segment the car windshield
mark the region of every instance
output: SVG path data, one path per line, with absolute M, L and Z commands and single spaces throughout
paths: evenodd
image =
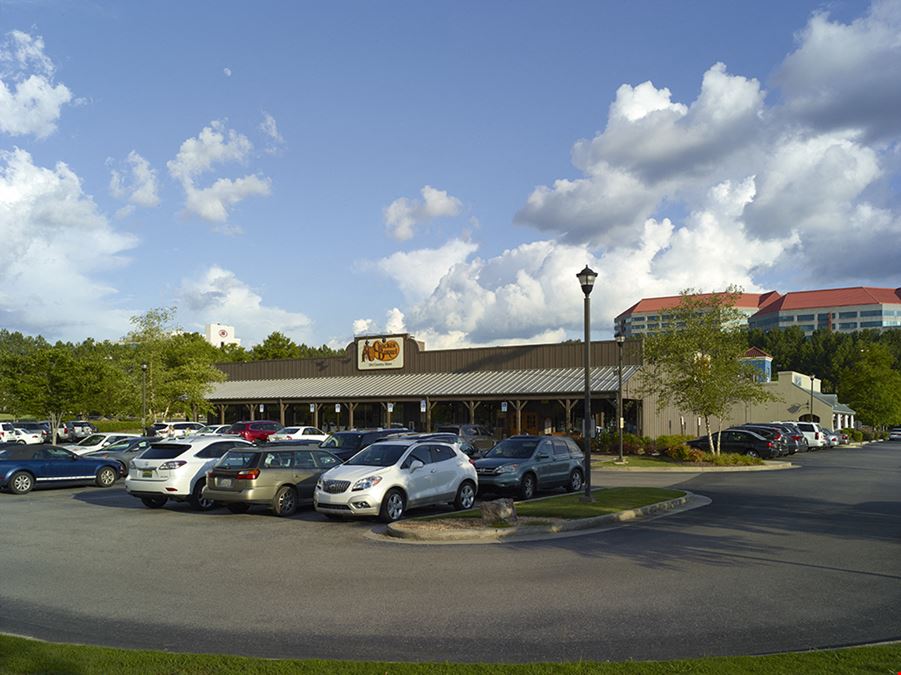
M 227 469 L 241 469 L 253 466 L 259 453 L 251 451 L 246 451 L 230 450 L 216 463 L 216 468 Z
M 76 445 L 83 446 L 87 446 L 96 445 L 102 442 L 106 438 L 104 435 L 96 434 L 92 434 L 81 441 Z
M 286 427 L 288 428 L 284 428 L 278 433 L 285 434 L 294 434 L 298 432 L 299 431 L 299 427 Z
M 360 447 L 362 440 L 362 435 L 358 434 L 334 434 L 325 440 L 321 445 L 326 448 L 343 448 L 352 449 Z
M 508 458 L 523 459 L 531 457 L 539 442 L 539 438 L 531 438 L 527 439 L 507 439 L 499 443 L 484 456 L 487 458 Z
M 109 445 L 105 449 L 106 452 L 119 452 L 127 450 L 131 446 L 131 441 L 121 440 Z
M 378 443 L 370 446 L 356 455 L 347 462 L 346 465 L 371 466 L 376 466 L 385 467 L 394 465 L 410 446 L 408 445 L 384 444 Z

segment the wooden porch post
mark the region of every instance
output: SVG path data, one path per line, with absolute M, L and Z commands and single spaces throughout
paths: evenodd
M 481 401 L 464 401 L 467 407 L 469 412 L 469 424 L 475 424 L 475 412 Z
M 219 423 L 222 425 L 226 424 L 225 423 L 225 410 L 226 406 L 223 404 L 221 404 L 217 406 L 219 410 Z
M 350 429 L 354 428 L 354 416 L 355 410 L 358 404 L 359 403 L 353 402 L 348 402 L 346 405 L 348 409 L 349 413 L 349 417 L 348 428 Z
M 253 421 L 255 420 L 255 416 L 256 408 L 254 404 L 251 403 L 246 405 L 249 409 L 250 413 L 250 420 Z
M 512 402 L 514 407 L 516 411 L 516 434 L 522 434 L 522 411 L 528 402 L 523 400 L 516 400 Z
M 283 427 L 285 424 L 285 413 L 287 405 L 279 398 L 278 402 L 280 414 L 280 423 Z
M 423 431 L 429 432 L 432 428 L 432 411 L 435 406 L 439 402 L 435 401 L 430 401 L 427 397 L 426 402 L 426 429 Z
M 568 434 L 572 427 L 572 411 L 577 401 L 570 399 L 558 400 L 558 402 L 565 409 L 565 432 Z
M 385 428 L 390 428 L 391 426 L 392 417 L 391 404 L 388 402 L 381 402 L 380 404 L 382 408 L 385 412 L 386 417 L 386 421 Z

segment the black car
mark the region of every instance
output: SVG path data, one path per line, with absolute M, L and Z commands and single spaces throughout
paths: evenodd
M 163 440 L 163 438 L 158 436 L 125 438 L 109 445 L 100 450 L 87 453 L 83 456 L 93 458 L 110 458 L 115 459 L 120 462 L 127 473 L 129 462 L 149 448 L 151 444 Z
M 731 427 L 734 429 L 748 429 L 760 435 L 776 444 L 779 455 L 787 455 L 794 454 L 796 450 L 795 444 L 791 442 L 788 436 L 780 429 L 776 427 L 749 423 Z
M 358 452 L 376 441 L 392 435 L 403 434 L 408 429 L 389 428 L 391 429 L 367 429 L 335 432 L 319 445 L 339 458 L 343 463 Z
M 772 459 L 779 456 L 780 452 L 776 443 L 749 429 L 734 428 L 723 431 L 720 446 L 721 452 L 742 454 L 765 459 Z M 704 436 L 687 442 L 690 447 L 709 452 L 708 436 Z M 714 433 L 713 438 L 714 446 L 716 446 L 719 433 Z
M 755 427 L 774 428 L 779 430 L 783 435 L 789 448 L 789 454 L 794 454 L 797 452 L 804 452 L 808 451 L 808 442 L 799 428 L 789 422 L 772 422 L 764 423 L 752 423 L 740 426 Z

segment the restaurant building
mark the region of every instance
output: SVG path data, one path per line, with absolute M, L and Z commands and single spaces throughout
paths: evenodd
M 284 425 L 308 425 L 330 430 L 398 426 L 419 430 L 433 430 L 441 424 L 470 423 L 489 427 L 497 439 L 519 433 L 539 434 L 581 431 L 584 414 L 585 377 L 582 342 L 436 350 L 429 350 L 408 334 L 358 337 L 337 357 L 217 364 L 229 379 L 213 385 L 208 398 L 216 410 L 209 422 L 227 423 L 242 420 L 275 420 Z M 705 434 L 700 418 L 670 406 L 659 407 L 655 397 L 641 393 L 641 339 L 627 339 L 620 343 L 612 340 L 591 342 L 589 372 L 591 395 L 590 417 L 596 427 L 616 429 L 616 402 L 621 363 L 624 430 L 653 438 L 666 434 Z M 723 427 L 748 422 L 811 419 L 829 428 L 852 425 L 854 412 L 831 395 L 821 393 L 817 378 L 785 371 L 771 378 L 771 356 L 752 348 L 747 355 L 760 372 L 761 385 L 773 394 L 773 400 L 763 404 L 735 406 L 723 421 Z
M 339 357 L 217 364 L 229 379 L 215 384 L 208 398 L 217 409 L 213 419 L 222 423 L 251 419 L 272 419 L 286 425 L 309 425 L 324 428 L 361 428 L 400 425 L 419 430 L 432 429 L 441 423 L 475 423 L 489 426 L 498 437 L 519 433 L 562 433 L 583 427 L 585 379 L 582 342 L 441 350 L 429 350 L 408 334 L 357 337 Z M 626 428 L 636 431 L 642 427 L 642 404 L 630 385 L 640 362 L 640 342 L 630 340 L 621 345 L 611 340 L 590 343 L 591 415 L 597 426 L 615 425 L 619 362 L 621 356 Z

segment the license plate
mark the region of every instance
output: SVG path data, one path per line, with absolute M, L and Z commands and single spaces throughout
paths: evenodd
M 232 487 L 233 482 L 230 478 L 228 479 L 218 479 L 217 483 L 219 487 L 228 488 Z
M 142 470 L 142 477 L 145 478 L 151 478 L 153 474 L 153 470 Z

